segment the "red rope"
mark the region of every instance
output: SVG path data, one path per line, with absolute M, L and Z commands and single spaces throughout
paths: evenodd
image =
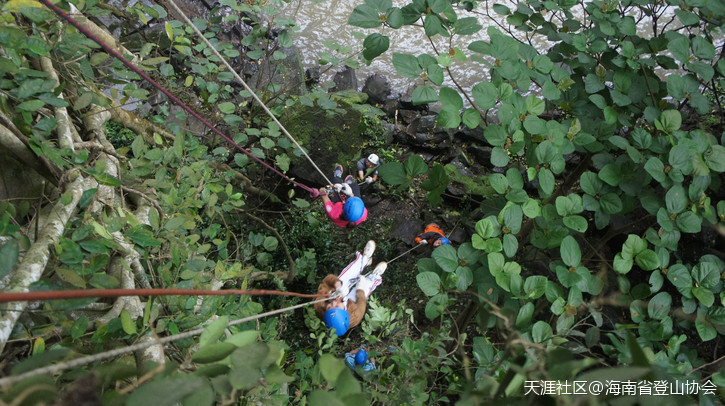
M 262 296 L 266 295 L 291 296 L 305 298 L 319 298 L 314 294 L 302 294 L 300 293 L 258 289 L 248 290 L 231 289 L 227 290 L 206 290 L 184 289 L 91 289 L 87 290 L 67 290 L 22 292 L 0 293 L 0 303 L 23 301 L 54 300 L 86 298 L 114 298 L 128 296 L 169 296 L 173 295 L 182 296 L 236 295 Z
M 200 121 L 206 126 L 249 157 L 273 171 L 296 186 L 301 188 L 309 192 L 314 197 L 318 196 L 317 189 L 309 187 L 290 178 L 280 171 L 261 160 L 239 145 L 223 133 L 166 89 L 155 81 L 148 75 L 112 48 L 81 25 L 68 14 L 52 3 L 48 0 L 38 0 L 76 28 L 87 37 L 95 42 L 100 46 L 108 53 L 120 61 L 131 70 L 142 77 L 188 113 Z

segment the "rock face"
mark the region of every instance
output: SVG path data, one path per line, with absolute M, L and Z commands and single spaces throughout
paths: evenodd
M 386 77 L 375 73 L 367 78 L 363 87 L 362 92 L 368 95 L 368 100 L 370 104 L 382 104 L 386 102 L 391 93 L 390 85 Z
M 349 90 L 357 91 L 358 85 L 357 77 L 354 69 L 346 66 L 346 69 L 336 73 L 333 80 L 335 84 L 334 92 L 342 91 Z
M 340 114 L 330 114 L 325 110 L 316 105 L 312 107 L 300 106 L 286 110 L 281 120 L 283 124 L 299 143 L 307 148 L 308 153 L 327 177 L 331 179 L 334 166 L 339 163 L 345 167 L 344 175 L 353 173 L 355 161 L 368 152 L 364 148 L 365 144 L 370 141 L 366 132 L 368 126 L 359 110 L 355 109 L 342 98 L 345 93 L 335 95 L 339 108 L 344 112 Z M 311 186 L 322 187 L 326 182 L 304 156 L 295 156 L 292 162 L 290 173 L 298 179 L 303 180 Z M 365 101 L 366 97 L 363 93 L 354 93 L 360 100 Z

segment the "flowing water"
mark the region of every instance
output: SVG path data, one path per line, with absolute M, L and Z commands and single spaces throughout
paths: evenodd
M 422 79 L 414 80 L 399 76 L 393 67 L 392 55 L 397 52 L 418 55 L 425 52 L 435 57 L 437 51 L 445 54 L 452 47 L 457 47 L 469 56 L 473 52 L 467 50 L 467 45 L 474 40 L 488 40 L 487 26 L 502 24 L 508 29 L 504 16 L 497 15 L 492 9 L 483 9 L 487 3 L 481 3 L 477 17 L 484 28 L 472 36 L 455 36 L 453 43 L 437 34 L 431 42 L 426 38 L 421 27 L 405 26 L 396 30 L 388 28 L 380 29 L 363 29 L 347 25 L 347 20 L 355 6 L 362 4 L 362 0 L 330 0 L 324 1 L 294 0 L 282 6 L 280 16 L 295 19 L 300 29 L 294 36 L 295 43 L 301 50 L 305 68 L 319 67 L 318 61 L 324 51 L 329 51 L 324 44 L 328 40 L 357 51 L 362 50 L 362 40 L 353 36 L 354 30 L 366 34 L 380 32 L 390 37 L 390 49 L 374 60 L 370 66 L 363 66 L 356 71 L 360 88 L 367 77 L 374 73 L 379 73 L 389 78 L 394 93 L 405 93 L 412 85 L 420 83 Z M 467 90 L 477 83 L 488 78 L 489 69 L 482 64 L 470 60 L 464 61 L 455 61 L 451 67 L 451 74 L 457 83 Z M 542 35 L 536 35 L 529 42 L 542 53 L 552 45 Z M 636 24 L 640 36 L 647 37 L 652 35 L 651 23 L 645 18 Z M 345 69 L 342 65 L 323 72 L 322 80 L 330 80 L 338 70 Z M 575 17 L 581 21 L 585 18 L 582 8 L 578 6 L 571 10 Z M 500 0 L 496 2 L 505 4 L 515 11 L 517 2 L 513 1 Z M 446 73 L 444 86 L 454 87 L 450 77 Z M 407 1 L 393 0 L 393 5 L 400 7 L 407 5 Z M 460 18 L 474 15 L 461 10 L 457 10 Z M 668 21 L 673 12 L 665 9 L 663 15 Z M 517 33 L 518 38 L 524 38 L 523 33 Z

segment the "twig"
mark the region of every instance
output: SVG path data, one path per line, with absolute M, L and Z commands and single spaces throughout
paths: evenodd
M 142 197 L 152 204 L 158 212 L 160 217 L 164 218 L 166 217 L 162 209 L 157 201 L 144 193 L 132 188 L 125 186 L 121 186 L 121 190 L 138 195 Z

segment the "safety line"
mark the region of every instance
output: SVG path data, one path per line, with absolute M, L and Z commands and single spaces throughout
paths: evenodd
M 422 246 L 422 244 L 416 244 L 414 247 L 401 254 L 389 261 L 387 261 L 388 264 L 404 256 L 410 252 L 414 250 L 420 246 Z
M 210 296 L 235 295 L 258 296 L 268 295 L 285 296 L 291 296 L 305 298 L 317 298 L 319 295 L 271 290 L 254 289 L 250 290 L 231 289 L 225 290 L 207 290 L 185 289 L 161 288 L 163 289 L 87 289 L 43 291 L 16 292 L 0 293 L 0 303 L 19 301 L 54 300 L 68 299 L 89 298 L 136 296 L 169 296 L 173 295 L 186 296 Z
M 173 0 L 169 0 L 169 2 L 172 6 L 182 17 L 189 26 L 194 30 L 197 35 L 209 48 L 243 86 L 252 96 L 255 100 L 280 128 L 285 135 L 295 144 L 321 176 L 326 180 L 328 185 L 333 184 L 325 175 L 300 145 L 287 130 L 278 120 L 265 104 L 248 85 L 243 79 L 231 66 L 227 61 L 216 49 L 196 26 L 178 6 Z
M 54 374 L 65 370 L 82 366 L 92 362 L 98 361 L 122 355 L 128 353 L 140 350 L 156 345 L 164 344 L 181 339 L 198 335 L 204 332 L 206 328 L 200 328 L 195 330 L 155 339 L 108 351 L 60 363 L 36 369 L 17 375 L 0 378 L 0 387 L 6 386 L 30 377 L 42 374 Z M 227 324 L 228 327 L 247 322 L 297 309 L 298 308 L 332 299 L 334 297 L 330 297 L 300 304 L 232 321 Z
M 37 0 L 49 8 L 59 16 L 77 29 L 87 37 L 92 40 L 100 46 L 108 53 L 120 61 L 131 70 L 146 80 L 184 110 L 203 123 L 204 125 L 248 156 L 259 163 L 270 169 L 293 184 L 307 191 L 313 196 L 317 196 L 319 190 L 307 186 L 292 179 L 283 173 L 252 154 L 243 148 L 209 122 L 166 89 L 155 81 L 147 74 L 141 70 L 123 56 L 97 37 L 75 20 L 67 13 L 59 8 L 48 0 Z

